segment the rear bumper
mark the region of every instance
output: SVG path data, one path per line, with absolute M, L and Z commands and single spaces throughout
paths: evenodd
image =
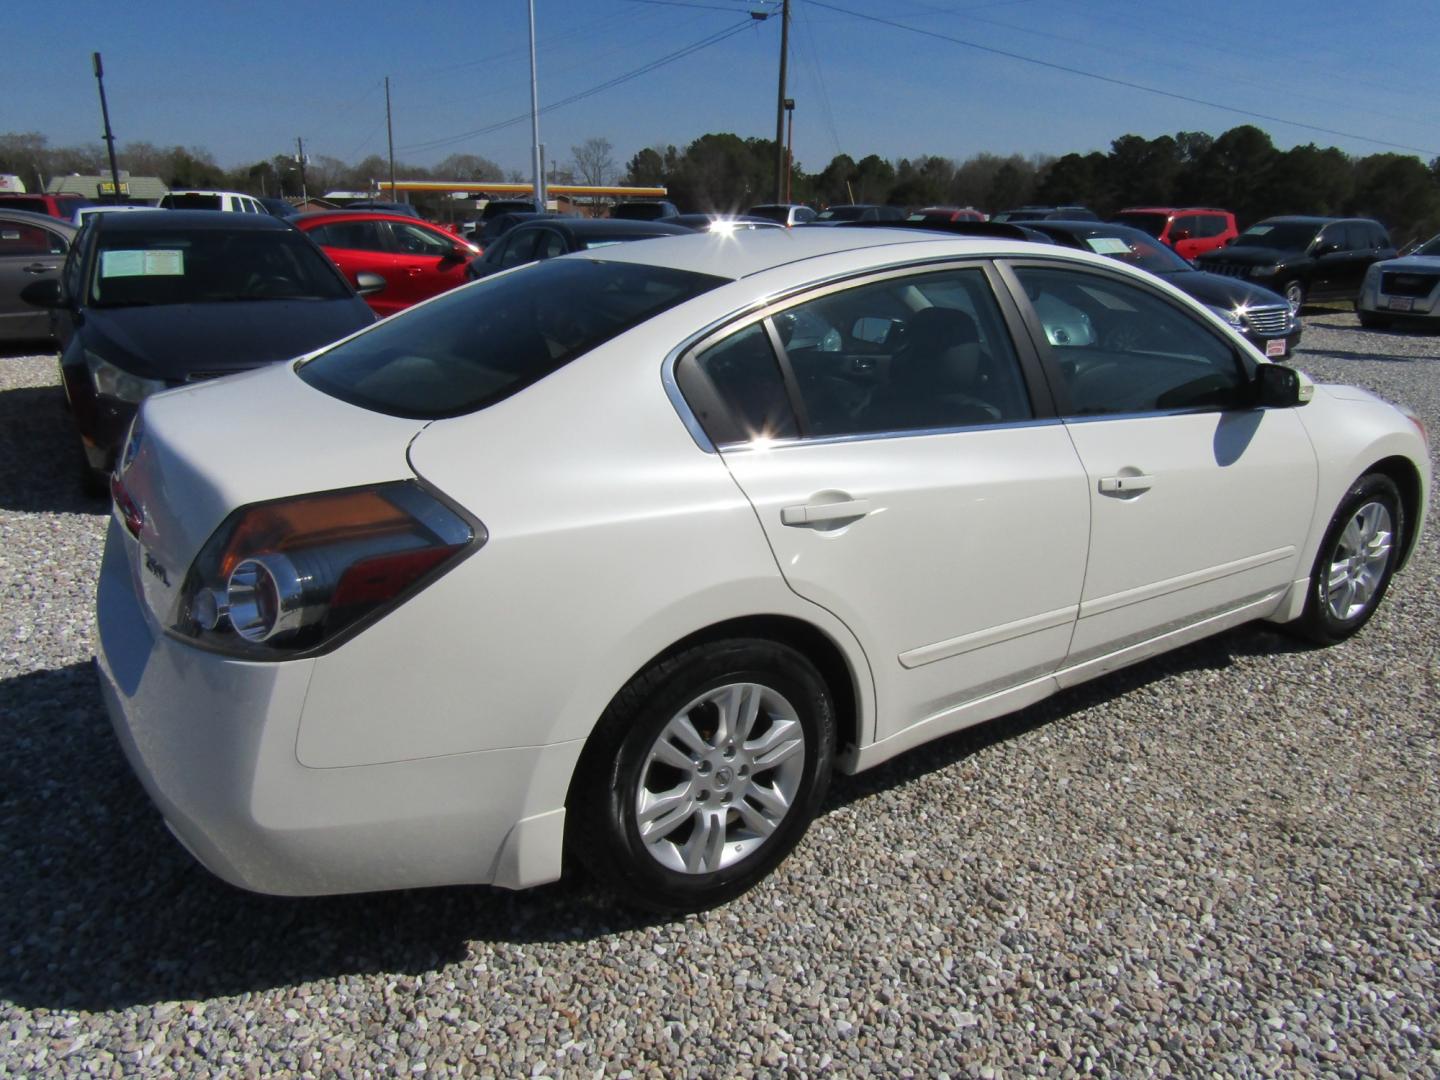
M 205 867 L 236 886 L 272 894 L 309 895 L 468 883 L 525 888 L 560 876 L 566 790 L 581 743 L 515 748 L 354 767 L 315 769 L 300 765 L 295 750 L 313 665 L 310 661 L 268 664 L 237 661 L 193 648 L 164 634 L 140 602 L 132 579 L 133 541 L 112 521 L 105 550 L 97 601 L 98 657 L 104 700 L 124 754 L 172 831 Z

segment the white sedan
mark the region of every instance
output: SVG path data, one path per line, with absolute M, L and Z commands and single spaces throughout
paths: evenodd
M 768 873 L 806 832 L 834 768 L 853 772 L 1119 667 L 1252 619 L 1285 623 L 1319 643 L 1339 642 L 1366 624 L 1419 537 L 1431 475 L 1420 422 L 1359 389 L 1319 385 L 1265 359 L 1201 306 L 1158 279 L 1094 254 L 1016 242 L 843 228 L 666 237 L 533 264 L 441 296 L 301 361 L 160 394 L 147 400 L 119 464 L 98 600 L 101 682 L 124 751 L 176 836 L 218 876 L 263 893 L 312 894 L 468 882 L 523 888 L 556 879 L 572 857 L 627 901 L 676 912 L 726 902 Z

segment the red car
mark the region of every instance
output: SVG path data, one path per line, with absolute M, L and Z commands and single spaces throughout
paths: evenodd
M 1146 207 L 1124 209 L 1112 218 L 1111 222 L 1138 228 L 1167 244 L 1183 258 L 1191 261 L 1204 253 L 1221 248 L 1238 234 L 1234 215 L 1228 211 L 1212 208 L 1185 208 Z
M 294 219 L 293 224 L 310 235 L 352 283 L 358 285 L 357 275 L 362 272 L 376 273 L 386 280 L 385 288 L 364 297 L 378 315 L 386 316 L 466 282 L 467 263 L 480 253 L 478 248 L 429 223 L 400 215 L 367 211 L 338 211 L 307 214 Z
M 941 223 L 965 221 L 985 222 L 989 217 L 984 213 L 971 207 L 932 206 L 915 211 L 909 215 L 908 220 Z

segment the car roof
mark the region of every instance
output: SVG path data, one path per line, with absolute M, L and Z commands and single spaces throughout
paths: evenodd
M 322 221 L 341 220 L 379 220 L 396 221 L 405 224 L 427 226 L 436 231 L 444 231 L 430 222 L 412 216 L 377 210 L 362 209 L 357 211 L 345 210 L 325 210 L 305 213 L 290 219 L 300 227 L 317 224 Z
M 148 233 L 192 231 L 198 229 L 216 229 L 283 232 L 291 228 L 286 221 L 267 214 L 239 214 L 232 212 L 208 210 L 165 210 L 159 213 L 110 213 L 95 215 L 90 226 L 109 234 L 120 232 Z
M 548 227 L 557 228 L 577 236 L 632 236 L 638 233 L 657 236 L 684 235 L 693 232 L 688 229 L 662 221 L 616 219 L 596 219 L 547 216 L 543 218 L 524 221 L 515 227 L 515 231 L 525 228 Z
M 1329 217 L 1313 215 L 1279 215 L 1266 218 L 1255 224 L 1276 223 L 1319 224 L 1326 224 L 1339 221 L 1364 220 L 1349 218 Z
M 58 228 L 62 232 L 74 235 L 78 230 L 72 223 L 67 220 L 48 215 L 20 209 L 8 209 L 0 202 L 0 218 L 17 223 Z
M 1126 207 L 1117 212 L 1118 214 L 1135 213 L 1168 214 L 1177 214 L 1198 212 L 1229 213 L 1221 208 L 1206 206 L 1136 206 L 1134 207 Z
M 681 230 L 685 234 L 653 241 L 602 248 L 568 256 L 603 261 L 620 261 L 692 271 L 737 280 L 804 260 L 851 252 L 922 244 L 936 247 L 936 256 L 1019 255 L 1036 253 L 1034 241 L 963 237 L 932 230 L 876 227 L 860 228 L 837 228 L 744 230 L 731 234 L 701 233 Z M 1095 257 L 1101 265 L 1114 261 Z M 1071 251 L 1057 246 L 1054 251 Z M 897 261 L 904 257 L 897 251 Z
M 172 195 L 213 195 L 256 198 L 236 191 L 218 189 L 172 189 L 166 193 Z

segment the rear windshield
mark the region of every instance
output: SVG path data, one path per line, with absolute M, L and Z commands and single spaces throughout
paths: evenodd
M 161 203 L 169 209 L 191 210 L 222 210 L 222 196 L 212 194 L 176 194 L 172 193 L 164 196 Z
M 1140 213 L 1119 213 L 1112 221 L 1140 229 L 1152 236 L 1157 238 L 1161 236 L 1169 219 L 1166 214 Z
M 315 388 L 347 402 L 382 413 L 409 418 L 434 419 L 471 413 L 519 391 L 593 348 L 661 312 L 723 284 L 727 279 L 661 267 L 580 259 L 559 259 L 540 262 L 450 293 L 410 313 L 402 313 L 312 359 L 299 369 L 300 376 Z

